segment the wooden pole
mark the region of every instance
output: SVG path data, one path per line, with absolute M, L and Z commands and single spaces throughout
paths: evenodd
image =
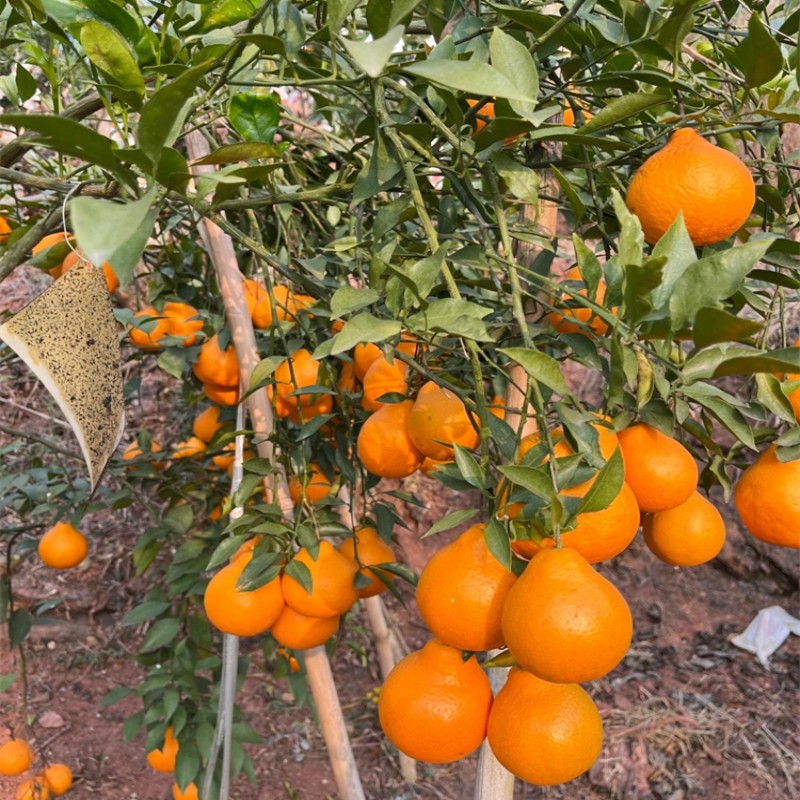
M 319 714 L 323 732 L 341 800 L 364 800 L 364 795 L 333 678 L 324 648 L 316 648 L 306 653 L 306 668 L 310 686 Z M 234 346 L 239 360 L 241 386 L 249 387 L 251 372 L 260 361 L 251 319 L 246 304 L 242 280 L 231 239 L 216 225 L 208 219 L 202 219 L 200 231 L 215 269 Z M 274 460 L 274 449 L 269 437 L 273 428 L 272 410 L 264 388 L 251 394 L 246 400 L 254 435 L 254 443 L 259 457 Z M 276 500 L 287 517 L 293 516 L 293 505 L 289 493 L 285 473 L 276 465 L 276 474 L 265 488 L 270 498 Z M 211 149 L 204 137 L 196 130 L 186 135 L 186 145 L 190 160 L 195 161 L 209 154 Z M 195 167 L 195 174 L 213 170 L 213 167 Z M 219 800 L 228 800 L 221 795 Z

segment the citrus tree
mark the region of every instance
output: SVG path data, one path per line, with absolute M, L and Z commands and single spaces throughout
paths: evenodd
M 791 328 L 798 288 L 797 191 L 797 4 L 583 2 L 549 4 L 331 0 L 325 3 L 114 3 L 96 0 L 8 0 L 0 16 L 8 46 L 3 54 L 1 279 L 24 260 L 56 276 L 60 302 L 101 280 L 111 299 L 82 304 L 117 321 L 127 377 L 156 367 L 180 381 L 185 435 L 159 442 L 129 417 L 129 445 L 107 468 L 124 482 L 122 491 L 96 490 L 90 427 L 114 450 L 120 430 L 85 421 L 49 358 L 59 345 L 88 366 L 85 341 L 67 347 L 58 331 L 35 347 L 41 316 L 7 321 L 1 337 L 42 374 L 76 430 L 94 472 L 88 485 L 69 468 L 46 465 L 4 485 L 20 527 L 5 543 L 29 551 L 50 522 L 74 533 L 82 514 L 153 495 L 161 508 L 130 555 L 153 586 L 125 622 L 149 626 L 138 653 L 146 678 L 133 689 L 143 708 L 126 722 L 127 737 L 144 730 L 153 768 L 176 772 L 175 797 L 226 796 L 230 773 L 252 772 L 244 747 L 254 734 L 232 704 L 238 663 L 232 637 L 271 634 L 288 655 L 319 652 L 353 603 L 416 576 L 396 561 L 390 539 L 409 495 L 390 482 L 422 470 L 448 487 L 475 493 L 479 505 L 436 521 L 430 533 L 474 524 L 427 567 L 417 587 L 420 612 L 437 641 L 402 662 L 388 679 L 378 708 L 386 735 L 410 757 L 439 763 L 466 756 L 488 736 L 494 756 L 514 774 L 537 785 L 566 782 L 589 768 L 602 746 L 602 725 L 584 684 L 615 668 L 631 644 L 631 612 L 619 591 L 591 565 L 621 555 L 643 522 L 646 544 L 666 562 L 687 567 L 713 559 L 724 543 L 724 522 L 704 495 L 720 485 L 754 536 L 780 546 L 799 546 L 800 353 Z M 495 701 L 475 655 L 488 650 L 495 666 L 516 666 Z M 451 688 L 461 715 L 448 721 L 436 712 L 437 680 Z M 31 620 L 6 601 L 11 642 L 22 644 Z M 46 564 L 69 566 L 75 537 L 62 561 L 58 537 L 39 546 Z M 552 727 L 566 707 L 577 722 L 560 745 Z M 363 797 L 351 770 L 342 771 L 341 796 Z M 124 397 L 136 397 L 140 377 L 128 377 Z M 583 622 L 579 637 L 564 635 L 576 614 Z M 215 770 L 221 730 L 227 759 Z M 548 756 L 531 764 L 531 741 Z

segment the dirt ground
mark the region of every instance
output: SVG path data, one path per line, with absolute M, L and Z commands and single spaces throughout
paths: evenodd
M 538 788 L 517 783 L 516 800 L 789 800 L 800 797 L 800 640 L 792 636 L 763 668 L 754 655 L 732 646 L 730 636 L 743 630 L 760 609 L 778 604 L 797 616 L 797 557 L 756 543 L 742 531 L 732 507 L 721 506 L 729 527 L 724 553 L 707 566 L 676 570 L 656 560 L 639 537 L 623 555 L 599 569 L 625 593 L 634 614 L 635 638 L 627 658 L 613 673 L 587 687 L 603 713 L 606 736 L 601 757 L 588 774 L 564 787 Z M 39 620 L 25 646 L 28 687 L 27 726 L 39 754 L 72 765 L 77 782 L 68 796 L 77 800 L 167 800 L 171 795 L 171 777 L 152 772 L 145 761 L 143 737 L 126 743 L 121 732 L 125 717 L 139 709 L 133 698 L 103 709 L 99 702 L 109 690 L 119 685 L 135 686 L 142 673 L 133 658 L 144 629 L 120 626 L 121 619 L 147 589 L 147 579 L 135 579 L 128 555 L 141 529 L 141 510 L 133 506 L 113 515 L 108 512 L 87 517 L 92 556 L 84 567 L 58 575 L 32 557 L 15 566 L 15 590 L 19 601 L 32 605 L 51 600 L 53 605 Z M 237 699 L 248 721 L 263 737 L 262 743 L 248 746 L 256 768 L 256 786 L 241 778 L 233 791 L 234 800 L 327 800 L 338 796 L 321 735 L 307 708 L 297 708 L 286 678 L 278 678 L 256 640 L 246 640 L 242 649 L 252 657 L 250 673 Z M 379 667 L 364 610 L 357 607 L 349 614 L 331 658 L 366 796 L 371 800 L 471 800 L 477 756 L 443 767 L 419 764 L 416 784 L 402 780 L 395 751 L 382 735 L 377 720 L 374 691 L 380 684 Z M 426 511 L 408 517 L 408 530 L 398 530 L 400 557 L 418 572 L 435 549 L 454 537 L 453 533 L 422 541 L 420 536 L 438 517 L 471 501 L 417 475 L 403 486 L 421 498 Z M 37 430 L 26 409 L 48 408 L 40 388 L 28 384 L 24 398 L 16 394 L 7 365 L 0 365 L 0 423 Z M 402 588 L 405 605 L 390 596 L 385 602 L 391 622 L 409 648 L 421 646 L 429 637 L 418 616 L 410 587 Z M 19 682 L 0 696 L 0 740 L 20 721 Z M 18 656 L 0 639 L 0 675 L 20 669 Z M 16 781 L 0 779 L 0 800 L 13 800 Z M 4 511 L 0 497 L 0 525 L 20 524 Z M 5 300 L 13 296 L 14 283 L 5 282 Z M 0 446 L 10 441 L 9 433 L 0 433 Z

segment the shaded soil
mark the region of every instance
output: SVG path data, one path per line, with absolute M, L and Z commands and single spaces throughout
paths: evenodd
M 589 773 L 565 787 L 539 788 L 517 784 L 515 798 L 557 800 L 778 800 L 800 798 L 800 732 L 799 727 L 800 641 L 794 636 L 774 655 L 767 670 L 751 654 L 733 647 L 730 636 L 743 630 L 760 609 L 777 604 L 797 615 L 797 558 L 792 554 L 755 544 L 741 529 L 731 508 L 722 505 L 730 536 L 722 555 L 709 565 L 682 570 L 666 566 L 651 555 L 639 537 L 621 557 L 600 569 L 626 594 L 635 618 L 635 638 L 627 658 L 613 673 L 587 687 L 601 709 L 607 733 L 602 755 Z M 143 737 L 125 743 L 122 730 L 125 718 L 140 708 L 134 698 L 103 709 L 101 699 L 112 687 L 136 685 L 142 673 L 133 658 L 145 629 L 120 626 L 121 619 L 148 588 L 146 579 L 135 579 L 128 555 L 143 525 L 143 508 L 131 507 L 117 513 L 101 512 L 87 517 L 93 553 L 86 566 L 58 575 L 30 557 L 13 564 L 17 602 L 39 611 L 48 602 L 25 646 L 29 701 L 22 715 L 20 681 L 0 696 L 0 740 L 7 738 L 9 725 L 31 737 L 40 756 L 72 765 L 77 781 L 69 797 L 126 800 L 167 800 L 171 795 L 172 777 L 154 773 L 145 762 Z M 257 641 L 247 640 L 241 646 L 251 658 L 250 673 L 237 699 L 246 718 L 264 740 L 247 747 L 255 765 L 255 786 L 240 778 L 233 791 L 234 800 L 321 800 L 338 797 L 322 738 L 308 708 L 299 706 L 277 658 L 266 658 Z M 365 611 L 358 607 L 349 614 L 331 658 L 366 796 L 371 800 L 469 800 L 473 793 L 477 756 L 443 767 L 418 764 L 418 781 L 411 786 L 401 778 L 395 751 L 382 735 L 376 718 L 375 691 L 382 681 Z M 469 507 L 471 498 L 454 494 L 422 476 L 407 480 L 403 488 L 415 492 L 425 508 L 408 511 L 408 530 L 398 530 L 400 557 L 418 572 L 436 548 L 454 537 L 452 533 L 424 540 L 419 537 L 436 519 L 457 507 Z M 42 421 L 29 410 L 48 411 L 48 401 L 41 388 L 0 365 L 0 420 L 7 426 L 42 433 Z M 404 604 L 389 596 L 385 602 L 393 628 L 408 648 L 420 647 L 429 637 L 416 612 L 411 589 L 401 587 Z M 0 639 L 0 675 L 22 669 L 6 638 Z M 141 410 L 156 415 L 159 385 L 142 392 Z M 0 779 L 0 800 L 13 800 L 17 779 Z M 70 436 L 57 428 L 46 432 L 74 450 Z M 0 523 L 7 526 L 21 523 L 0 506 Z M 3 283 L 6 298 L 15 298 L 13 282 Z M 0 445 L 10 442 L 9 434 L 0 434 Z

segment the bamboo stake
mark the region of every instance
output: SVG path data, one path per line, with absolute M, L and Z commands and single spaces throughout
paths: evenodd
M 241 275 L 231 239 L 215 223 L 203 218 L 200 227 L 200 232 L 215 268 L 227 318 L 240 367 L 240 384 L 248 388 L 252 371 L 259 362 L 255 336 L 245 299 Z M 328 749 L 341 800 L 364 800 L 364 795 L 327 656 L 323 648 L 315 648 L 306 654 L 306 667 L 312 694 L 318 709 L 323 733 Z M 269 439 L 273 426 L 273 417 L 266 390 L 262 389 L 251 394 L 246 400 L 251 424 L 255 434 L 254 443 L 259 457 L 274 460 L 274 447 Z M 265 486 L 269 499 L 277 500 L 285 515 L 292 517 L 293 505 L 289 494 L 286 476 L 276 464 L 275 482 Z M 211 153 L 209 145 L 197 130 L 186 135 L 186 144 L 190 160 L 195 161 Z M 214 167 L 196 167 L 195 174 L 208 171 Z M 221 793 L 219 800 L 228 800 Z

